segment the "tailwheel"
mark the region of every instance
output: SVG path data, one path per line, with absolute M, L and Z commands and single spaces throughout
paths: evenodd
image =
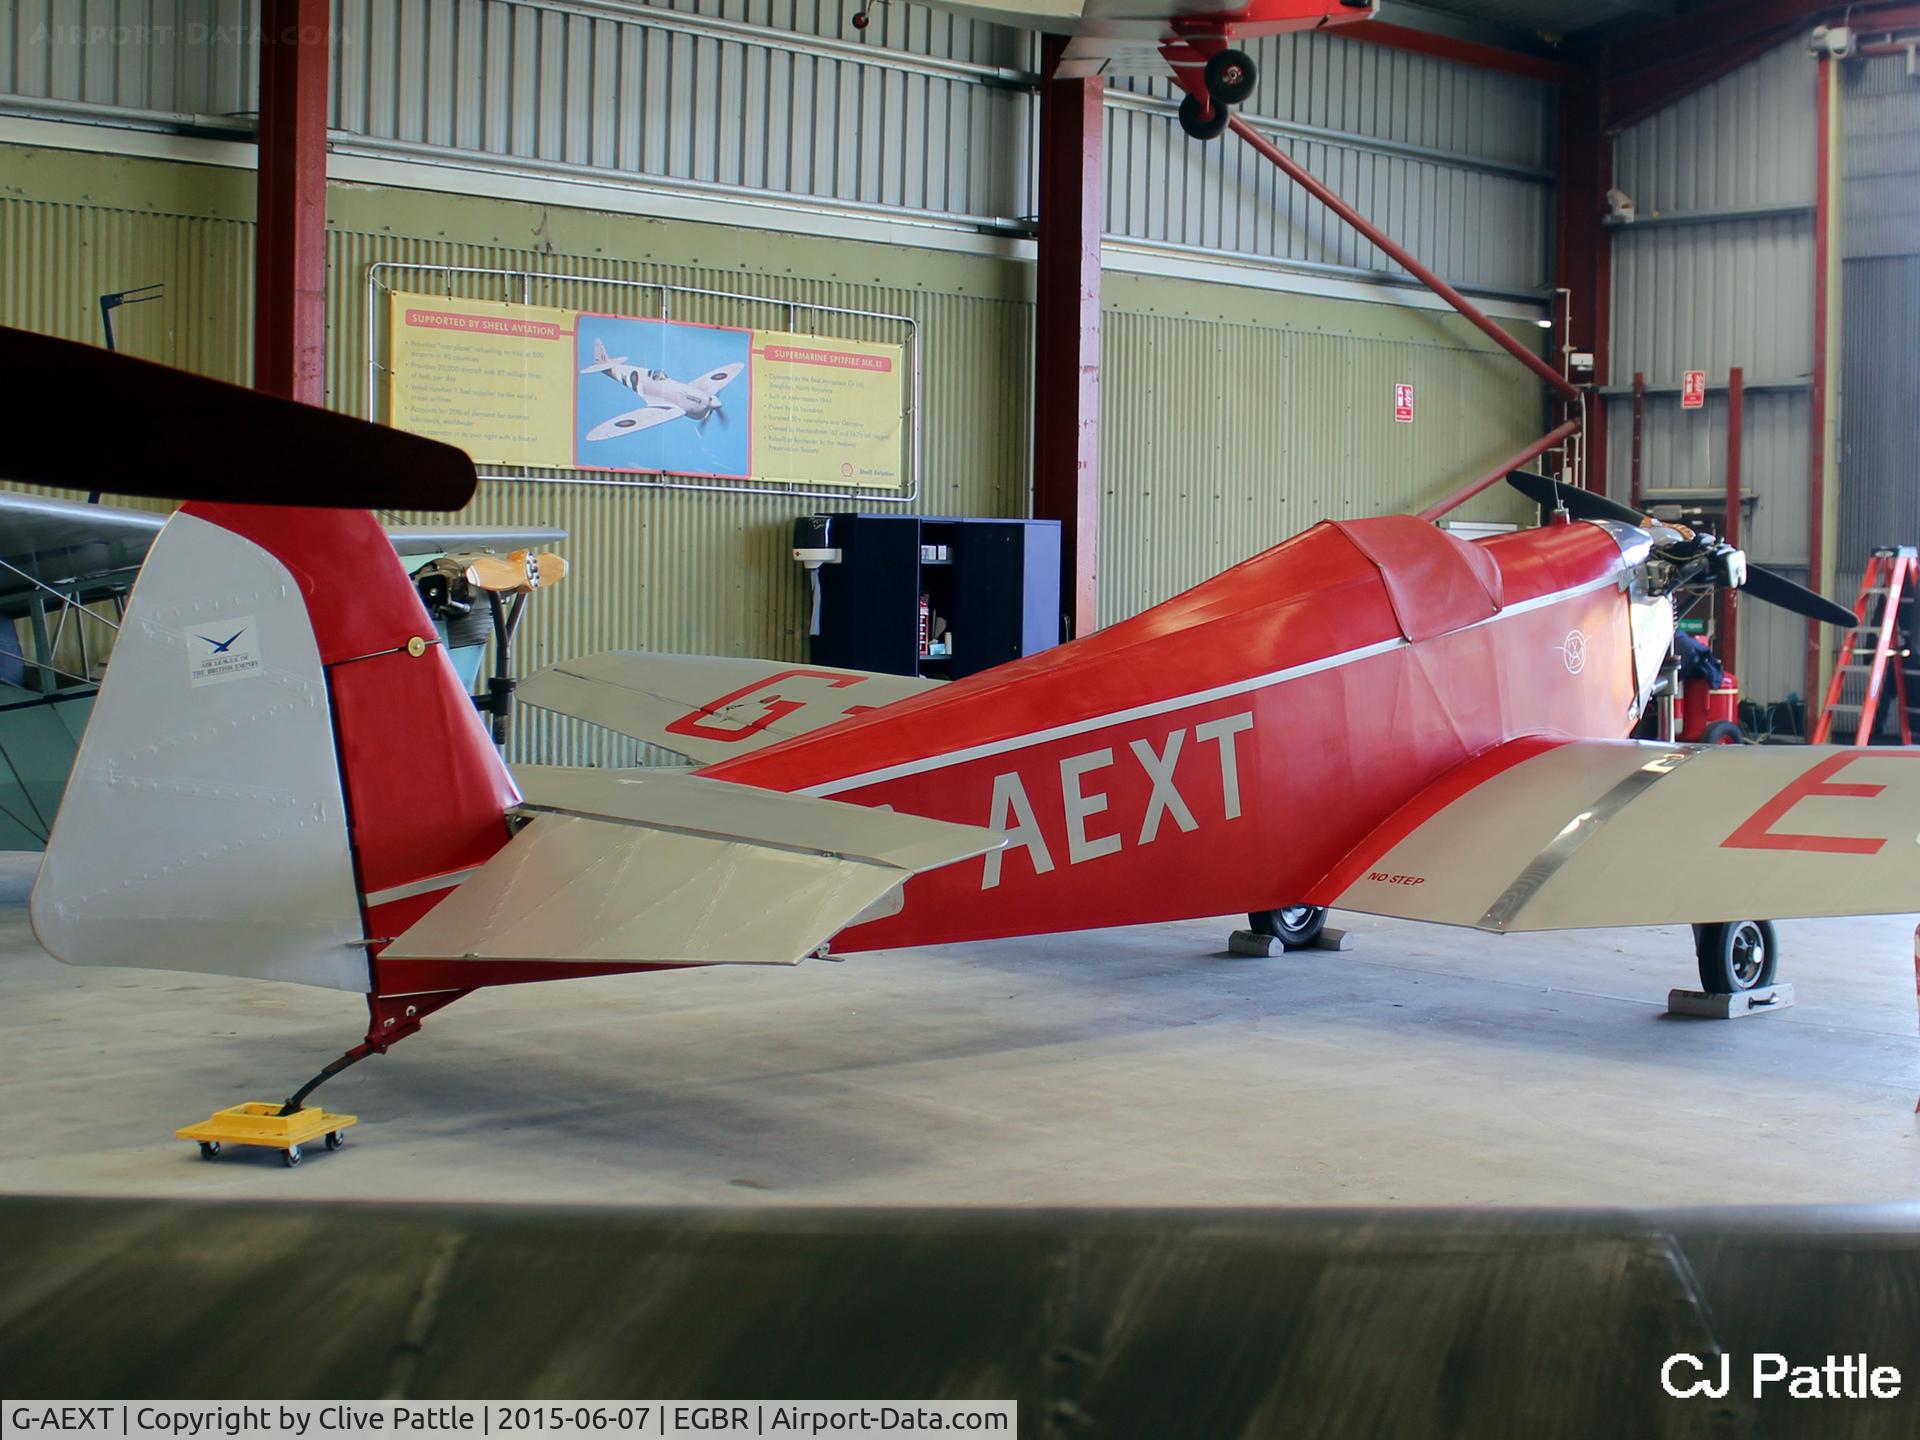
M 1775 983 L 1779 954 L 1773 924 L 1763 920 L 1739 920 L 1693 926 L 1699 974 L 1703 990 L 1710 994 L 1738 994 Z
M 1181 101 L 1178 113 L 1180 126 L 1191 138 L 1203 141 L 1215 139 L 1223 133 L 1229 124 L 1231 116 L 1226 106 L 1216 99 L 1206 108 L 1196 95 L 1188 94 Z
M 1251 56 L 1237 49 L 1225 49 L 1211 56 L 1205 64 L 1204 83 L 1217 108 L 1240 104 L 1251 96 L 1257 82 L 1257 71 Z
M 1249 912 L 1249 926 L 1254 932 L 1279 939 L 1287 950 L 1311 947 L 1323 931 L 1328 913 L 1327 907 L 1291 906 L 1264 912 Z

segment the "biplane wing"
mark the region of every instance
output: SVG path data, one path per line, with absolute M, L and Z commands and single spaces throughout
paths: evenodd
M 794 963 L 808 955 L 915 874 L 983 854 L 1005 843 L 999 832 L 672 773 L 521 766 L 514 772 L 532 820 L 499 852 L 388 947 L 386 958 L 602 964 Z
M 48 596 L 49 590 L 85 601 L 128 586 L 168 518 L 165 512 L 105 504 L 93 504 L 21 492 L 0 492 L 0 616 L 24 614 L 34 595 Z M 533 550 L 567 539 L 566 531 L 549 527 L 486 527 L 395 524 L 383 527 L 396 552 L 406 558 L 460 551 Z
M 1541 737 L 1512 740 L 1448 772 L 1382 824 L 1315 887 L 1305 903 L 1501 932 L 1904 912 L 1920 908 L 1920 749 L 1813 746 L 1694 746 Z
M 707 764 L 750 752 L 939 687 L 943 682 L 921 678 L 752 659 L 676 655 L 611 650 L 550 666 L 521 683 L 517 695 L 524 703 L 587 721 Z

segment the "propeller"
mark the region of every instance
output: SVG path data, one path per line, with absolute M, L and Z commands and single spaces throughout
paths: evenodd
M 0 438 L 0 478 L 25 483 L 163 499 L 371 509 L 459 510 L 470 500 L 478 483 L 471 458 L 452 445 L 82 343 L 0 326 L 0 373 L 7 376 L 9 411 L 18 418 Z
M 1662 523 L 1629 506 L 1582 488 L 1564 485 L 1550 477 L 1528 472 L 1513 472 L 1507 482 L 1529 499 L 1548 508 L 1564 507 L 1574 518 L 1584 520 L 1608 520 L 1643 527 Z M 1754 598 L 1812 619 L 1844 628 L 1854 628 L 1859 622 L 1854 613 L 1836 602 L 1773 571 L 1748 562 L 1744 565 L 1744 580 L 1736 585 Z M 1710 554 L 1717 544 L 1714 537 L 1700 533 L 1690 545 L 1698 544 L 1698 553 L 1679 557 L 1691 560 Z

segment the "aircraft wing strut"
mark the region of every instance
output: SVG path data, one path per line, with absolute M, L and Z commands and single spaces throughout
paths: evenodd
M 1905 912 L 1920 909 L 1920 751 L 1822 746 L 1695 746 L 1539 737 L 1511 741 L 1451 771 L 1380 826 L 1316 886 L 1306 903 L 1501 932 Z

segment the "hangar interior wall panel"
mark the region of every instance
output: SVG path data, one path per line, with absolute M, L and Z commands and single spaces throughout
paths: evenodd
M 683 0 L 654 4 L 598 0 L 336 0 L 330 124 L 336 153 L 469 169 L 477 159 L 520 180 L 622 180 L 670 197 L 803 208 L 802 228 L 833 212 L 969 232 L 1025 233 L 1035 213 L 1037 43 L 1029 33 L 899 0 L 876 7 L 866 36 L 852 28 L 853 0 Z M 1477 292 L 1537 301 L 1549 283 L 1552 93 L 1537 82 L 1323 36 L 1285 36 L 1255 43 L 1264 80 L 1245 113 L 1450 281 Z M 248 37 L 258 3 L 254 0 L 14 0 L 12 25 L 0 25 L 0 109 L 245 135 L 257 102 L 257 68 Z M 1108 238 L 1169 257 L 1230 257 L 1348 279 L 1394 274 L 1397 269 L 1240 144 L 1197 145 L 1177 129 L 1169 81 L 1122 80 L 1108 99 Z
M 1130 275 L 1108 282 L 1109 429 L 1104 472 L 1112 521 L 1103 527 L 1104 619 L 1128 615 L 1326 516 L 1391 512 L 1433 496 L 1540 433 L 1539 386 L 1460 323 L 1431 311 Z M 908 314 L 922 322 L 925 453 L 921 513 L 1027 514 L 1031 268 L 1015 260 L 848 242 L 364 185 L 334 184 L 329 193 L 328 401 L 341 410 L 365 407 L 367 267 L 378 261 L 649 280 Z M 165 302 L 118 312 L 128 351 L 239 381 L 250 373 L 253 191 L 250 172 L 215 166 L 16 147 L 8 151 L 12 189 L 0 199 L 0 320 L 97 341 L 99 293 L 163 280 Z M 708 495 L 604 484 L 488 481 L 466 517 L 474 523 L 565 525 L 577 574 L 531 609 L 517 668 L 605 648 L 802 657 L 807 590 L 788 553 L 791 519 L 834 503 L 779 494 Z M 571 722 L 522 711 L 515 757 L 569 763 L 632 764 L 638 747 Z M 563 302 L 623 309 L 632 291 L 586 286 Z M 1392 423 L 1392 386 L 1416 384 L 1417 424 Z M 1470 513 L 1520 518 L 1512 503 L 1494 494 Z M 737 319 L 716 299 L 713 319 Z
M 1757 498 L 1742 539 L 1753 559 L 1806 579 L 1813 333 L 1816 62 L 1796 38 L 1619 134 L 1614 146 L 1614 184 L 1633 198 L 1640 220 L 1761 207 L 1807 206 L 1806 213 L 1675 225 L 1628 225 L 1613 229 L 1611 385 L 1624 393 L 1637 370 L 1647 377 L 1642 486 L 1650 503 L 1663 493 L 1724 487 L 1727 444 L 1726 382 L 1730 367 L 1742 366 L 1747 387 L 1742 485 Z M 1780 624 L 1759 604 L 1743 606 L 1738 669 L 1745 696 L 1764 703 L 1800 692 L 1804 684 L 1805 631 L 1802 623 Z M 1630 494 L 1631 397 L 1619 392 L 1608 399 L 1608 489 L 1618 499 Z M 1705 369 L 1710 390 L 1704 411 L 1682 411 L 1677 390 L 1688 369 Z
M 1107 313 L 1103 336 L 1103 494 L 1100 538 L 1101 622 L 1106 625 L 1171 596 L 1321 520 L 1403 512 L 1437 499 L 1538 437 L 1542 428 L 1540 388 L 1528 373 L 1459 320 L 1375 306 L 1361 323 L 1340 323 L 1328 310 L 1353 310 L 1303 298 L 1236 295 L 1238 308 L 1166 310 L 1136 303 L 1110 279 L 1121 294 Z M 1532 510 L 1502 485 L 1467 503 L 1452 519 L 1530 522 Z M 1399 382 L 1415 386 L 1415 423 L 1395 422 L 1392 402 Z
M 1870 551 L 1883 545 L 1920 545 L 1920 153 L 1920 79 L 1908 76 L 1904 55 L 1872 57 L 1841 70 L 1843 177 L 1841 192 L 1843 266 L 1838 571 L 1849 602 Z

